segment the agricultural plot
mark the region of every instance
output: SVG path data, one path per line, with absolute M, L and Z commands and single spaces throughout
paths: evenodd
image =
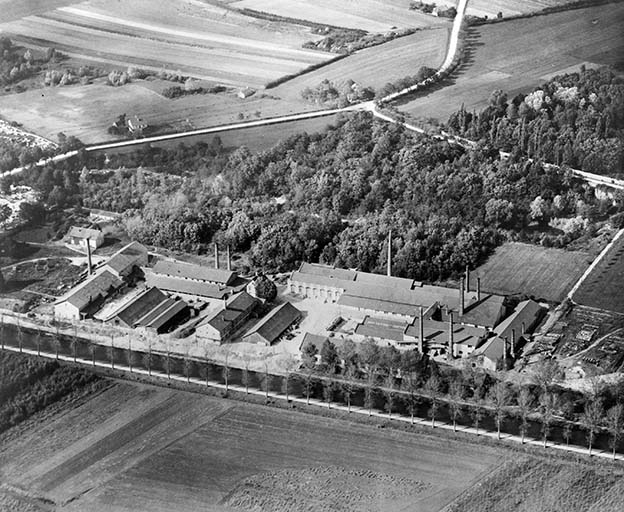
M 498 13 L 502 13 L 503 17 L 515 16 L 540 11 L 546 8 L 555 7 L 572 3 L 576 0 L 470 0 L 467 9 L 467 14 L 475 16 L 493 18 L 497 17 Z
M 438 511 L 501 462 L 502 450 L 372 427 L 285 411 L 146 386 L 116 384 L 77 407 L 69 406 L 40 423 L 34 423 L 0 448 L 1 481 L 30 495 L 53 501 L 62 510 L 119 511 L 123 510 L 182 511 L 308 510 L 387 511 L 411 509 Z
M 526 93 L 555 75 L 575 71 L 584 63 L 587 67 L 621 63 L 624 53 L 624 40 L 621 29 L 624 24 L 624 3 L 615 3 L 583 9 L 483 26 L 471 29 L 468 36 L 468 50 L 464 64 L 448 86 L 430 92 L 424 96 L 404 101 L 400 108 L 403 112 L 422 118 L 432 117 L 444 121 L 463 104 L 468 111 L 484 108 L 493 90 L 502 89 L 511 97 L 519 93 Z
M 573 296 L 573 300 L 578 303 L 587 306 L 624 314 L 624 237 L 620 237 L 589 275 Z
M 378 46 L 362 50 L 344 59 L 328 64 L 317 70 L 302 75 L 271 90 L 271 94 L 294 101 L 301 100 L 301 91 L 307 87 L 314 88 L 323 80 L 327 79 L 337 84 L 351 79 L 363 86 L 369 86 L 375 88 L 382 88 L 386 83 L 414 74 L 424 65 L 435 69 L 441 65 L 445 57 L 449 33 L 447 26 L 433 29 L 420 31 L 414 34 L 402 37 Z
M 410 0 L 350 0 L 338 2 L 330 0 L 244 0 L 232 2 L 228 5 L 240 9 L 249 9 L 295 19 L 302 19 L 317 23 L 363 30 L 375 33 L 404 28 L 421 28 L 441 24 L 445 21 L 409 8 Z
M 299 101 L 279 100 L 261 94 L 242 100 L 230 94 L 200 94 L 174 99 L 169 99 L 156 92 L 171 86 L 170 82 L 157 80 L 153 82 L 140 81 L 116 88 L 102 84 L 82 85 L 28 91 L 20 95 L 20 101 L 16 102 L 14 96 L 0 96 L 0 109 L 6 117 L 18 122 L 31 131 L 54 140 L 59 132 L 76 136 L 85 143 L 90 144 L 113 139 L 106 129 L 124 112 L 130 117 L 137 115 L 155 132 L 174 132 L 257 119 L 261 117 L 273 117 L 312 109 L 314 105 L 306 105 Z
M 64 7 L 46 13 L 0 24 L 0 30 L 12 35 L 15 39 L 46 46 L 52 46 L 74 57 L 153 70 L 164 68 L 175 71 L 180 70 L 183 74 L 228 85 L 258 87 L 281 76 L 291 74 L 331 58 L 330 54 L 301 49 L 303 42 L 317 38 L 305 27 L 273 23 L 244 16 L 213 6 L 208 7 L 179 0 L 163 4 L 143 0 L 111 2 L 97 1 Z
M 507 295 L 512 294 L 522 294 L 550 301 L 561 302 L 569 291 L 580 277 L 591 262 L 591 257 L 585 252 L 548 248 L 520 243 L 507 243 L 497 249 L 493 255 L 482 265 L 476 269 L 475 274 L 481 278 L 481 286 L 485 291 Z

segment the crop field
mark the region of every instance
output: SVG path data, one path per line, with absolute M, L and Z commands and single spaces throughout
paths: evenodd
M 583 305 L 624 314 L 624 237 L 620 237 L 589 275 L 573 296 L 574 301 Z
M 444 20 L 409 9 L 410 0 L 345 0 L 338 2 L 330 0 L 243 0 L 230 3 L 231 7 L 254 10 L 294 19 L 303 19 L 317 23 L 364 30 L 375 33 L 387 31 L 398 28 L 419 28 L 442 24 Z
M 388 430 L 336 420 L 154 387 L 117 383 L 81 404 L 67 407 L 41 421 L 33 421 L 0 445 L 0 478 L 3 485 L 23 497 L 61 510 L 118 511 L 126 510 L 177 511 L 237 511 L 256 510 L 365 511 L 418 509 L 423 512 L 440 510 L 475 481 L 493 470 L 507 454 L 502 450 L 441 439 L 432 436 Z
M 590 255 L 584 252 L 549 248 L 520 243 L 507 243 L 497 249 L 493 255 L 482 265 L 476 269 L 475 274 L 481 278 L 481 284 L 483 289 L 489 292 L 503 294 L 525 294 L 540 299 L 558 302 L 562 301 L 566 295 L 590 264 L 592 259 Z
M 559 6 L 575 2 L 575 0 L 470 0 L 467 9 L 467 14 L 482 17 L 486 16 L 490 18 L 495 18 L 499 12 L 503 14 L 503 17 L 513 16 L 540 11 L 546 8 Z
M 436 68 L 442 63 L 445 57 L 449 32 L 448 26 L 436 28 L 417 32 L 378 46 L 361 50 L 347 58 L 326 65 L 321 68 L 299 76 L 271 90 L 270 93 L 285 99 L 301 101 L 301 91 L 307 87 L 313 88 L 326 78 L 338 85 L 350 78 L 363 86 L 369 86 L 375 88 L 381 88 L 387 83 L 416 73 L 420 67 L 425 66 Z
M 521 92 L 526 93 L 555 75 L 578 70 L 581 65 L 592 66 L 621 63 L 624 55 L 624 37 L 621 29 L 624 24 L 624 3 L 618 3 L 483 26 L 471 29 L 468 38 L 469 48 L 465 63 L 455 74 L 450 85 L 404 102 L 400 107 L 402 111 L 421 118 L 431 117 L 444 121 L 463 104 L 470 111 L 483 108 L 494 90 L 501 89 L 511 97 Z
M 164 68 L 195 77 L 228 85 L 260 87 L 265 83 L 284 75 L 295 73 L 309 66 L 332 58 L 328 53 L 301 49 L 302 42 L 318 39 L 305 27 L 259 20 L 214 6 L 178 0 L 164 3 L 151 2 L 147 0 L 122 0 L 113 3 L 102 0 L 63 7 L 44 13 L 0 24 L 0 30 L 20 39 L 54 47 L 73 56 L 108 63 L 115 62 L 155 70 Z

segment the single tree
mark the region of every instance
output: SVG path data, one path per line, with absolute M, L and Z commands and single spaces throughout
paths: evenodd
M 70 342 L 70 347 L 72 351 L 74 364 L 75 363 L 77 362 L 77 348 L 78 342 L 76 338 L 74 337 L 73 337 Z
M 288 401 L 289 403 L 289 393 L 290 389 L 289 388 L 290 382 L 292 377 L 290 373 L 289 373 L 282 377 L 281 382 L 281 390 L 284 395 L 285 395 L 287 403 Z
M 37 330 L 36 345 L 37 343 L 37 353 L 39 357 L 41 354 L 41 337 L 42 335 L 41 330 Z
M 624 421 L 624 405 L 620 402 L 618 402 L 607 411 L 606 420 L 606 425 L 611 437 L 611 445 L 613 452 L 613 460 L 615 460 L 617 447 L 622 436 Z
M 268 402 L 269 396 L 269 392 L 271 387 L 273 376 L 269 372 L 269 366 L 266 361 L 264 364 L 264 372 L 261 378 L 261 387 L 264 392 L 265 390 L 265 398 Z
M 326 369 L 327 373 L 331 375 L 336 373 L 336 369 L 339 362 L 338 352 L 334 343 L 328 339 L 326 339 L 323 344 L 321 348 L 321 360 Z
M 435 428 L 435 421 L 437 412 L 439 405 L 440 392 L 441 388 L 441 383 L 439 377 L 434 373 L 426 381 L 423 389 L 429 397 L 431 401 L 431 406 L 429 410 L 429 414 L 431 418 L 432 422 L 432 428 Z
M 111 345 L 107 349 L 110 359 L 111 365 L 111 369 L 114 369 L 114 337 L 115 336 L 111 335 Z M 57 354 L 57 359 L 58 357 L 58 352 Z
M 230 353 L 228 345 L 226 346 L 225 356 L 222 369 L 222 376 L 224 381 L 225 387 L 226 396 L 229 390 L 229 378 L 231 373 L 231 369 L 229 363 L 229 359 Z
M 520 426 L 520 430 L 522 438 L 522 444 L 524 444 L 526 434 L 528 430 L 528 416 L 531 412 L 533 401 L 533 397 L 529 389 L 525 387 L 522 387 L 518 396 L 517 400 L 518 406 L 518 410 L 520 417 L 521 421 Z
M 565 440 L 566 442 L 566 446 L 569 447 L 569 443 L 572 436 L 572 427 L 570 423 L 571 422 L 566 421 L 562 429 L 562 436 Z
M 339 361 L 343 361 L 342 362 L 345 373 L 349 367 L 357 368 L 358 364 L 358 360 L 356 344 L 350 339 L 345 339 L 343 343 L 337 348 Z
M 477 396 L 473 400 L 471 414 L 473 421 L 473 425 L 476 430 L 476 435 L 479 436 L 479 429 L 480 423 L 483 418 L 484 412 L 483 399 Z
M 255 287 L 255 293 L 257 297 L 271 302 L 277 297 L 277 288 L 274 282 L 263 273 L 254 279 L 253 283 Z
M 250 361 L 248 356 L 244 357 L 244 366 L 241 372 L 241 383 L 245 386 L 245 390 L 246 394 L 249 394 L 249 390 L 250 374 L 249 369 Z
M 16 326 L 17 330 L 18 344 L 20 354 L 23 350 L 23 336 L 24 336 L 22 328 L 18 317 Z
M 343 396 L 347 403 L 348 411 L 350 414 L 351 410 L 351 399 L 354 393 L 355 389 L 355 382 L 356 370 L 352 365 L 348 365 L 346 368 L 343 376 L 342 387 Z
M 190 383 L 190 378 L 193 368 L 193 362 L 189 355 L 187 354 L 183 361 L 184 365 L 184 372 L 187 379 L 187 383 Z
M 5 346 L 5 338 L 4 334 L 5 330 L 4 323 L 4 315 L 2 314 L 0 318 L 0 337 L 2 350 L 4 350 Z
M 584 411 L 581 417 L 581 423 L 587 432 L 588 448 L 588 453 L 590 457 L 592 453 L 592 447 L 596 432 L 599 428 L 602 420 L 604 411 L 601 401 L 596 397 L 587 397 L 585 402 Z
M 541 420 L 542 424 L 543 446 L 545 449 L 547 446 L 547 441 L 551 426 L 558 403 L 557 400 L 557 395 L 551 392 L 543 392 L 539 400 L 540 406 Z
M 136 364 L 137 360 L 137 356 L 136 352 L 133 351 L 131 346 L 130 343 L 126 351 L 126 359 L 128 363 L 130 373 L 134 372 L 133 371 L 133 368 Z
M 533 373 L 533 379 L 536 385 L 540 387 L 543 394 L 549 391 L 552 385 L 563 378 L 563 372 L 557 361 L 553 359 L 540 361 L 535 367 Z
M 326 378 L 322 380 L 323 388 L 323 396 L 326 403 L 327 403 L 328 409 L 330 409 L 332 400 L 333 400 L 335 388 L 334 382 L 330 378 Z
M 451 383 L 449 387 L 448 400 L 449 410 L 451 418 L 453 422 L 453 430 L 456 432 L 457 419 L 462 416 L 463 411 L 462 404 L 464 392 L 464 387 L 462 383 L 459 379 L 454 379 Z
M 91 356 L 92 362 L 92 366 L 95 367 L 95 357 L 97 346 L 97 344 L 92 340 L 90 340 L 90 342 L 88 346 L 88 350 Z
M 384 381 L 383 393 L 385 398 L 385 402 L 384 407 L 387 413 L 389 418 L 391 418 L 395 400 L 396 396 L 396 391 L 395 387 L 396 385 L 394 376 L 392 374 L 388 374 Z
M 411 419 L 411 424 L 414 424 L 414 417 L 419 405 L 420 399 L 416 392 L 418 389 L 419 378 L 419 374 L 415 371 L 408 373 L 405 377 L 405 381 L 407 388 L 408 395 L 407 400 L 407 404 Z
M 509 391 L 505 383 L 499 381 L 491 388 L 488 394 L 488 401 L 494 410 L 494 417 L 497 427 L 497 439 L 500 439 L 501 426 L 507 414 L 507 407 L 509 403 Z
M 377 368 L 372 365 L 368 367 L 367 380 L 367 384 L 365 390 L 364 404 L 368 411 L 370 417 L 372 413 L 372 409 L 374 402 L 374 397 L 376 392 L 377 386 Z

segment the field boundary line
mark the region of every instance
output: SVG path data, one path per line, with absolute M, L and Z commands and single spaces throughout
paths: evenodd
M 602 260 L 614 245 L 624 233 L 624 228 L 621 228 L 616 234 L 613 238 L 601 252 L 594 260 L 577 282 L 568 294 L 567 298 L 575 304 L 578 304 L 573 300 L 573 295 L 577 292 L 579 288 Z
M 351 406 L 350 411 L 347 405 L 341 403 L 329 402 L 315 398 L 300 397 L 288 395 L 289 402 L 315 406 L 321 408 L 331 409 L 373 417 L 390 421 L 395 421 L 429 427 L 433 429 L 438 428 L 444 430 L 463 433 L 493 439 L 498 441 L 558 450 L 583 455 L 589 454 L 587 448 L 573 445 L 565 445 L 552 441 L 540 440 L 525 436 L 523 444 L 521 436 L 502 432 L 499 439 L 498 432 L 465 425 L 454 425 L 446 422 L 388 413 L 357 406 Z M 131 368 L 124 364 L 114 364 L 114 370 L 189 384 L 199 385 L 204 388 L 209 387 L 226 391 L 231 390 L 245 394 L 249 394 L 286 401 L 286 394 L 262 390 L 254 387 L 247 389 L 243 385 L 222 383 L 195 377 L 188 377 L 171 372 L 151 371 L 136 367 Z M 5 343 L 4 349 L 13 352 L 20 353 L 78 364 L 88 367 L 98 367 L 112 370 L 111 362 L 103 363 L 97 360 L 94 366 L 93 361 L 78 357 L 52 354 L 48 352 L 10 346 Z M 594 448 L 590 457 L 598 457 L 614 461 L 613 453 L 604 450 Z M 624 454 L 616 453 L 615 460 L 624 461 Z

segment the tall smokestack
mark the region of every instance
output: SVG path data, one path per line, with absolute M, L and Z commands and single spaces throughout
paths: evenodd
M 477 277 L 477 300 L 480 301 L 481 299 L 481 281 L 480 277 Z
M 515 329 L 512 329 L 511 332 L 511 356 L 515 358 L 515 346 L 516 342 Z
M 447 360 L 449 360 L 449 361 L 453 359 L 454 339 L 454 335 L 453 331 L 454 329 L 453 314 L 451 311 L 449 314 L 449 332 Z
M 93 271 L 92 260 L 90 238 L 86 238 L 87 246 L 87 256 L 88 270 L 88 274 L 91 275 Z
M 466 265 L 465 272 L 465 288 L 466 292 L 469 292 L 470 290 L 470 272 L 469 267 L 470 266 Z
M 425 353 L 424 352 L 424 311 L 422 306 L 420 306 L 419 313 L 419 340 L 418 349 L 421 354 Z
M 227 267 L 226 267 L 228 271 L 231 271 L 231 262 L 230 245 L 227 245 L 226 247 L 226 251 Z
M 214 253 L 215 265 L 215 269 L 219 269 L 219 257 L 218 244 L 215 243 L 214 246 Z
M 459 315 L 462 316 L 464 315 L 465 301 L 464 287 L 465 283 L 464 282 L 464 278 L 463 276 L 460 280 L 460 287 L 459 292 L 460 296 L 459 311 Z
M 507 341 L 508 343 L 507 337 L 504 337 L 503 340 L 503 359 L 504 369 L 507 369 Z
M 392 232 L 390 229 L 388 236 L 388 240 L 387 259 L 387 275 L 389 278 L 392 274 L 392 249 L 391 245 L 392 239 Z

